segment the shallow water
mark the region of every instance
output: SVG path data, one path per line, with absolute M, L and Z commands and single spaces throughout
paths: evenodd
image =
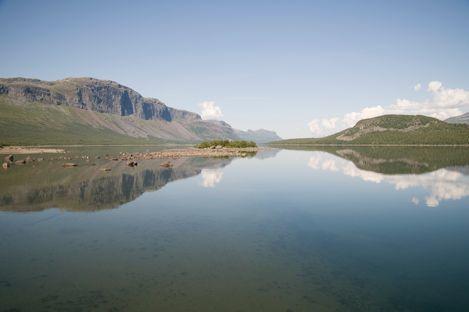
M 0 311 L 334 311 L 463 311 L 469 309 L 469 179 L 469 150 L 462 148 L 328 148 L 321 150 L 296 151 L 290 150 L 268 151 L 247 159 L 177 159 L 172 168 L 161 168 L 162 160 L 145 161 L 133 169 L 120 162 L 107 163 L 103 160 L 92 166 L 82 163 L 78 168 L 65 169 L 53 161 L 12 168 L 0 175 Z M 110 172 L 99 171 L 99 167 L 112 167 Z

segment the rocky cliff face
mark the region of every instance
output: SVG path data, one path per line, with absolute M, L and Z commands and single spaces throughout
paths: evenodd
M 187 119 L 188 121 L 201 120 L 201 117 L 197 114 L 168 107 L 162 102 L 153 98 L 145 98 L 137 92 L 132 89 L 112 81 L 89 78 L 69 78 L 56 81 L 48 82 L 35 79 L 17 78 L 10 78 L 6 79 L 0 79 L 0 94 L 6 94 L 14 98 L 21 100 L 26 100 L 51 105 L 64 105 L 97 112 L 114 114 L 122 116 L 128 116 L 133 115 L 145 120 L 159 120 L 171 121 L 174 119 Z
M 0 104 L 11 104 L 29 109 L 32 116 L 36 113 L 41 116 L 52 115 L 56 117 L 61 114 L 72 124 L 78 124 L 95 129 L 115 132 L 121 136 L 144 138 L 154 138 L 175 141 L 197 141 L 211 139 L 239 139 L 244 132 L 233 129 L 230 125 L 222 121 L 202 120 L 201 116 L 195 113 L 169 107 L 159 100 L 154 98 L 146 98 L 134 90 L 113 81 L 90 78 L 70 78 L 54 81 L 44 81 L 36 79 L 18 78 L 0 78 Z M 52 132 L 58 129 L 71 131 L 71 127 L 54 127 L 54 121 L 37 118 L 33 118 L 36 124 L 32 125 L 16 112 L 10 115 L 10 120 L 5 117 L 1 121 L 7 125 L 21 125 L 21 130 L 4 127 L 4 132 L 10 134 L 22 133 L 31 137 L 35 133 L 49 127 Z M 33 103 L 37 104 L 49 110 L 49 114 L 45 114 L 38 109 Z M 21 137 L 13 138 L 13 142 L 21 142 Z M 242 139 L 256 140 L 243 135 Z M 30 133 L 23 133 L 25 128 L 30 129 Z M 61 110 L 57 108 L 68 108 Z

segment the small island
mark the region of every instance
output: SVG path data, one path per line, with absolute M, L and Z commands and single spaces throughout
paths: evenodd
M 196 145 L 196 147 L 200 149 L 207 148 L 213 149 L 230 148 L 256 148 L 257 144 L 256 143 L 252 141 L 238 140 L 212 140 L 210 141 L 204 141 Z

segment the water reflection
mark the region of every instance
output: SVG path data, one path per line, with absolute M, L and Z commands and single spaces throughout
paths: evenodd
M 424 204 L 429 207 L 435 207 L 445 200 L 458 200 L 469 196 L 469 184 L 468 165 L 469 161 L 465 150 L 451 150 L 455 153 L 448 158 L 438 154 L 440 153 L 447 155 L 447 149 L 421 150 L 422 154 L 414 153 L 414 157 L 410 157 L 409 151 L 401 150 L 401 156 L 397 157 L 387 154 L 385 150 L 380 153 L 376 150 L 361 149 L 356 150 L 348 148 L 346 149 L 330 149 L 325 152 L 316 152 L 310 158 L 307 165 L 314 170 L 338 172 L 350 177 L 359 178 L 364 181 L 374 183 L 387 183 L 393 185 L 396 191 L 414 189 L 419 193 L 422 188 L 427 195 L 422 196 L 415 194 L 409 200 L 415 205 Z M 444 165 L 449 167 L 429 171 Z M 424 156 L 431 155 L 431 157 Z
M 469 170 L 467 152 L 462 149 L 396 149 L 329 148 L 322 150 L 299 152 L 281 151 L 275 158 L 263 161 L 268 155 L 259 155 L 251 159 L 171 159 L 172 167 L 159 166 L 168 160 L 142 162 L 134 169 L 124 163 L 103 161 L 95 165 L 81 164 L 76 168 L 65 169 L 55 161 L 13 168 L 0 173 L 1 210 L 10 211 L 30 211 L 58 207 L 67 211 L 53 209 L 31 213 L 0 213 L 0 311 L 69 311 L 443 311 L 468 311 L 469 303 L 466 294 L 469 287 L 469 211 L 466 207 Z M 439 203 L 456 209 L 410 209 L 407 200 L 417 205 Z M 68 211 L 89 211 L 119 206 L 126 203 L 123 208 L 90 213 L 77 213 Z M 160 190 L 167 184 L 180 179 L 168 188 L 140 196 L 144 191 Z M 460 198 L 450 205 L 442 201 Z M 200 174 L 197 178 L 179 180 Z
M 214 188 L 216 184 L 217 184 L 222 180 L 223 174 L 222 170 L 219 168 L 215 169 L 203 169 L 201 173 L 203 181 L 202 182 L 202 186 L 208 188 Z
M 222 158 L 182 158 L 172 161 L 172 167 L 161 166 L 166 160 L 152 160 L 140 162 L 137 167 L 131 168 L 124 162 L 109 161 L 101 163 L 96 166 L 85 165 L 70 169 L 64 169 L 55 162 L 41 164 L 35 167 L 26 167 L 16 168 L 0 176 L 0 210 L 9 211 L 38 211 L 54 207 L 72 211 L 88 211 L 114 208 L 124 203 L 134 200 L 146 191 L 159 190 L 169 182 L 194 176 L 202 173 L 205 187 L 212 187 L 221 180 L 222 175 L 221 168 L 230 163 L 232 159 Z M 104 168 L 111 171 L 103 171 Z

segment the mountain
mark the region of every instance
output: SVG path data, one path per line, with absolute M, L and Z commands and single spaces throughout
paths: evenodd
M 281 137 L 278 136 L 276 132 L 263 129 L 258 129 L 260 130 L 246 130 L 248 131 L 236 130 L 235 132 L 238 137 L 243 140 L 256 141 L 254 142 L 261 143 L 265 143 L 274 141 L 281 140 Z
M 201 116 L 195 113 L 170 107 L 157 99 L 144 97 L 132 89 L 113 81 L 90 78 L 70 78 L 54 81 L 44 81 L 36 79 L 18 78 L 0 78 L 0 143 L 5 144 L 141 144 L 171 142 L 194 142 L 209 139 L 238 139 L 237 131 L 224 121 L 202 120 Z
M 445 120 L 445 122 L 455 124 L 469 124 L 469 112 L 468 112 L 461 115 L 449 118 Z
M 405 144 L 419 145 L 420 144 L 436 145 L 449 144 L 469 144 L 469 125 L 459 124 L 450 124 L 434 118 L 420 115 L 384 115 L 382 116 L 360 120 L 355 126 L 329 136 L 321 138 L 310 138 L 292 139 L 273 142 L 272 145 L 332 144 L 332 145 L 377 144 L 390 144 L 394 145 Z

